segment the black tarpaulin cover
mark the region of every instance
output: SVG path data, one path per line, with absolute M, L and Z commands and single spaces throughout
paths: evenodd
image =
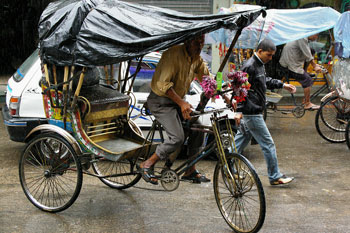
M 141 56 L 150 52 L 165 49 L 200 34 L 207 33 L 223 27 L 234 30 L 247 26 L 258 17 L 262 9 L 221 15 L 206 15 L 196 16 L 175 11 L 156 7 L 134 4 L 116 0 L 61 0 L 49 4 L 42 14 L 39 23 L 40 56 L 44 62 L 59 65 L 71 65 L 94 66 L 111 64 Z

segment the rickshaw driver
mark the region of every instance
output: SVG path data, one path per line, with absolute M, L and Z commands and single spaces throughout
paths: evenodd
M 204 45 L 204 34 L 193 39 L 187 41 L 183 44 L 174 46 L 163 53 L 161 58 L 156 68 L 151 84 L 152 91 L 148 97 L 147 102 L 148 108 L 155 117 L 162 125 L 168 136 L 162 144 L 158 145 L 154 154 L 148 159 L 140 164 L 139 171 L 145 181 L 154 184 L 158 183 L 153 171 L 153 166 L 160 160 L 167 159 L 169 155 L 177 150 L 183 143 L 185 139 L 185 134 L 183 129 L 181 116 L 186 120 L 191 119 L 190 115 L 192 106 L 184 100 L 184 96 L 188 91 L 191 83 L 196 76 L 201 82 L 203 75 L 209 75 L 209 70 L 201 57 L 200 53 Z M 198 152 L 204 141 L 204 133 L 197 131 L 189 133 L 188 144 L 188 149 L 187 154 L 192 155 Z M 188 169 L 182 177 L 183 180 L 190 180 L 196 183 L 205 182 L 210 182 L 210 180 L 196 170 L 195 165 Z

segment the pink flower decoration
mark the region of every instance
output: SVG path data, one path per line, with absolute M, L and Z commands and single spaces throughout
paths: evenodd
M 240 71 L 236 71 L 234 72 L 230 72 L 227 76 L 227 77 L 230 81 L 231 87 L 233 91 L 234 98 L 238 103 L 244 101 L 247 95 L 251 85 L 249 84 L 248 79 L 248 74 L 245 72 Z
M 217 88 L 216 81 L 211 78 L 209 77 L 211 76 L 203 76 L 202 82 L 199 84 L 202 86 L 205 96 L 209 99 L 214 96 L 215 93 Z

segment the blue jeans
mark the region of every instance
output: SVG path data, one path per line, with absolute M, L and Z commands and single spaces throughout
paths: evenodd
M 244 149 L 250 141 L 252 137 L 257 141 L 261 148 L 263 152 L 264 157 L 267 164 L 268 177 L 270 181 L 273 181 L 283 176 L 282 175 L 279 170 L 275 144 L 267 127 L 262 114 L 256 115 L 244 115 L 243 120 L 246 126 L 246 132 L 242 133 L 239 130 L 235 137 L 235 142 L 238 153 L 241 154 Z

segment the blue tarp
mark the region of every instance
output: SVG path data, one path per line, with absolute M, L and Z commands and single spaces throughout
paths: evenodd
M 315 8 L 299 9 L 271 9 L 266 11 L 268 16 L 264 19 L 261 15 L 250 25 L 243 29 L 242 33 L 236 45 L 236 48 L 256 48 L 259 41 L 260 41 L 266 38 L 271 39 L 277 46 L 288 42 L 307 37 L 326 30 L 333 28 L 337 22 L 341 14 L 335 10 L 329 7 L 313 7 Z M 225 29 L 220 29 L 209 34 L 207 41 L 219 42 L 224 43 L 228 46 L 235 34 Z M 258 6 L 234 4 L 231 8 L 221 8 L 220 14 L 231 12 L 235 12 L 243 10 L 247 10 L 247 8 L 253 9 Z M 261 32 L 263 27 L 263 34 Z
M 341 43 L 342 47 L 342 52 L 341 56 L 345 58 L 349 58 L 350 56 L 350 11 L 343 13 L 334 28 L 334 35 L 335 41 Z

